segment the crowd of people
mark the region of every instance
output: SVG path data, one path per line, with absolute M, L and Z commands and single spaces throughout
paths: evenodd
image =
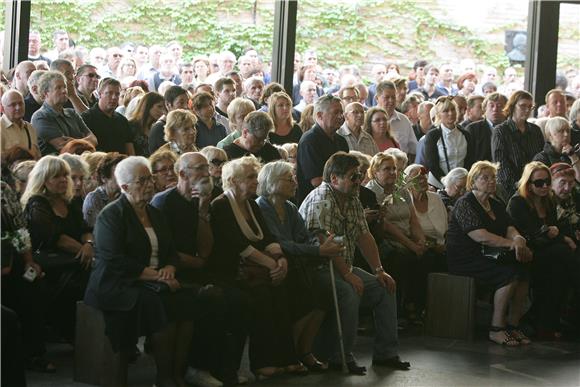
M 19 63 L 1 85 L 2 261 L 3 376 L 15 386 L 22 384 L 23 369 L 52 373 L 57 367 L 46 356 L 47 327 L 56 336 L 74 344 L 76 302 L 81 301 L 103 312 L 105 331 L 115 354 L 113 375 L 116 385 L 127 385 L 128 364 L 138 356 L 137 341 L 144 336 L 157 365 L 156 386 L 222 386 L 248 382 L 238 371 L 248 337 L 250 367 L 257 379 L 340 370 L 344 361 L 350 374 L 365 375 L 366 369 L 354 356 L 360 310 L 371 311 L 374 321 L 373 366 L 407 371 L 412 365 L 399 357 L 398 330 L 425 321 L 428 273 L 443 272 L 472 277 L 491 292 L 493 314 L 488 336 L 491 341 L 506 346 L 530 345 L 533 340 L 560 340 L 580 328 L 580 101 L 576 78 L 547 92 L 544 113 L 535 108 L 533 96 L 519 85 L 515 69 L 508 68 L 500 85 L 494 68 L 487 68 L 478 83 L 474 61 L 436 64 L 420 59 L 406 78 L 395 63 L 373 66 L 373 83 L 365 86 L 357 66 L 345 66 L 338 71 L 320 68 L 315 50 L 295 55 L 295 84 L 292 91 L 271 80 L 266 64 L 252 48 L 237 59 L 230 51 L 186 61 L 178 41 L 149 47 L 133 44 L 89 51 L 71 47 L 66 31 L 54 32 L 55 50 L 42 51 L 38 32 L 30 32 L 29 59 Z

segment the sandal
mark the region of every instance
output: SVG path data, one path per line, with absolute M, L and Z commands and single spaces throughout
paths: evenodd
M 310 352 L 301 357 L 301 361 L 304 366 L 311 372 L 324 372 L 328 371 L 328 365 L 320 361 Z
M 488 336 L 489 340 L 495 343 L 500 345 L 504 345 L 508 347 L 512 347 L 519 346 L 520 342 L 507 331 L 503 328 L 499 327 L 490 327 L 490 331 Z
M 530 338 L 525 335 L 518 327 L 510 326 L 507 327 L 508 331 L 510 335 L 516 339 L 519 343 L 523 345 L 527 345 L 531 344 L 531 342 Z
M 41 356 L 38 357 L 30 358 L 27 368 L 32 371 L 44 373 L 56 373 L 56 368 L 53 363 Z

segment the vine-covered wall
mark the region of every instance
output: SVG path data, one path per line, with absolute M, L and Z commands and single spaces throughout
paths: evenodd
M 361 0 L 357 1 L 325 0 L 299 0 L 298 6 L 297 51 L 302 52 L 307 48 L 316 48 L 322 65 L 337 67 L 344 64 L 358 64 L 368 71 L 373 63 L 395 62 L 407 70 L 417 58 L 425 58 L 440 62 L 445 61 L 458 62 L 464 58 L 474 58 L 477 63 L 496 66 L 501 72 L 508 64 L 503 45 L 488 36 L 453 21 L 440 15 L 454 10 L 442 10 L 437 0 Z M 150 45 L 155 43 L 164 44 L 172 39 L 183 43 L 186 57 L 228 49 L 239 55 L 245 47 L 252 46 L 267 57 L 272 48 L 274 0 L 87 0 L 81 1 L 59 0 L 32 0 L 31 28 L 40 31 L 45 46 L 51 47 L 52 31 L 59 29 L 67 30 L 77 44 L 90 48 L 98 46 L 105 47 L 129 41 Z M 526 19 L 519 16 L 493 28 L 500 33 L 509 29 L 526 29 Z M 558 55 L 559 66 L 577 66 L 578 55 Z M 561 39 L 577 39 L 580 32 L 577 28 L 561 28 Z

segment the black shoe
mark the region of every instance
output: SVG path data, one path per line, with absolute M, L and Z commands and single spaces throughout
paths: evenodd
M 357 365 L 355 361 L 350 361 L 352 362 L 347 362 L 347 367 L 349 374 L 356 375 L 365 375 L 367 371 L 366 367 Z M 342 364 L 340 363 L 329 363 L 329 369 L 338 371 L 342 371 Z
M 388 359 L 373 359 L 372 363 L 374 367 L 375 366 L 380 366 L 392 368 L 398 370 L 409 370 L 410 368 L 410 363 L 408 362 L 400 361 L 402 360 L 398 357 L 400 356 L 396 356 Z

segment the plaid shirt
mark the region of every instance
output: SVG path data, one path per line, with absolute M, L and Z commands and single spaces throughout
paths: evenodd
M 344 243 L 346 247 L 344 258 L 348 266 L 352 267 L 353 261 L 358 240 L 360 236 L 369 230 L 365 217 L 363 208 L 358 196 L 354 196 L 347 201 L 343 210 L 341 211 L 333 189 L 328 183 L 324 182 L 312 191 L 305 199 L 300 207 L 300 213 L 305 220 L 307 229 L 314 232 L 323 230 L 328 231 L 338 236 L 344 236 Z

